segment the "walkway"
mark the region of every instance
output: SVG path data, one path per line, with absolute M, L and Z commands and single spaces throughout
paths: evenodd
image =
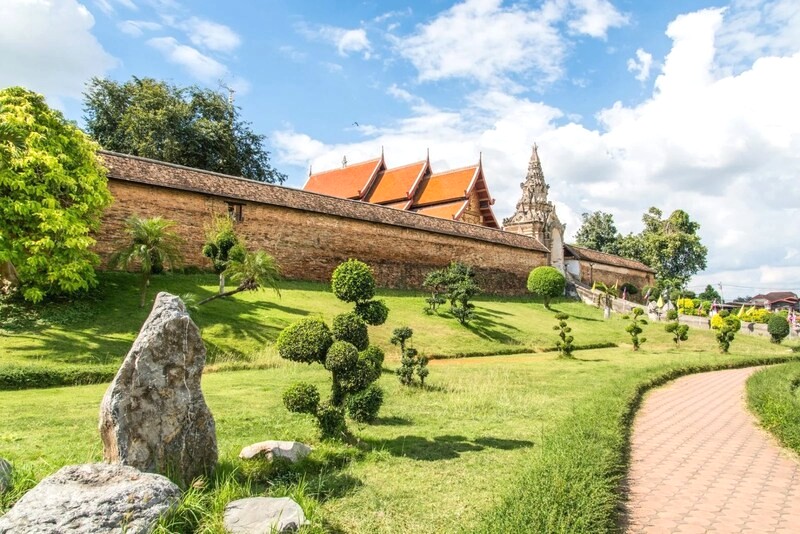
M 746 380 L 756 369 L 751 368 L 706 373 L 684 377 L 649 394 L 634 422 L 629 478 L 628 533 L 720 532 L 725 533 L 800 533 L 800 465 L 796 459 L 778 446 L 772 437 L 758 427 L 745 405 L 744 388 Z

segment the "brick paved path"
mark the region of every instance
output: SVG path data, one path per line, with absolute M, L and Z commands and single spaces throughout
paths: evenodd
M 684 377 L 649 394 L 635 420 L 631 442 L 631 463 L 628 478 L 628 533 L 720 532 L 725 533 L 800 533 L 800 465 L 796 459 L 778 446 L 772 437 L 758 427 L 745 405 L 744 388 L 746 379 L 757 369 L 750 368 L 706 373 Z

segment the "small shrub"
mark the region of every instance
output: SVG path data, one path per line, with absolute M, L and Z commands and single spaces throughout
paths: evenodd
M 352 344 L 346 341 L 337 341 L 332 344 L 327 353 L 324 365 L 326 369 L 334 373 L 348 373 L 356 367 L 359 356 L 357 348 Z
M 385 323 L 388 317 L 389 312 L 388 308 L 383 300 L 371 300 L 369 301 L 356 303 L 355 308 L 355 313 L 363 319 L 363 321 L 372 326 L 379 326 Z
M 285 406 L 290 412 L 299 413 L 303 413 L 315 415 L 318 410 L 320 402 L 320 396 L 319 392 L 315 386 L 311 384 L 301 382 L 293 385 L 285 391 L 282 398 Z
M 426 310 L 429 313 L 435 313 L 438 307 L 446 302 L 446 298 L 441 294 L 446 292 L 448 283 L 447 269 L 438 269 L 428 273 L 423 283 L 424 288 L 431 292 L 431 296 L 426 298 L 427 307 Z
M 527 290 L 535 295 L 543 298 L 545 307 L 549 309 L 552 298 L 563 296 L 566 282 L 564 276 L 558 269 L 548 266 L 541 266 L 533 269 L 529 274 L 527 282 Z
M 721 352 L 727 354 L 731 343 L 734 340 L 735 334 L 738 329 L 734 329 L 734 323 L 731 321 L 723 321 L 723 325 L 716 334 L 716 338 Z
M 678 345 L 680 341 L 686 341 L 688 338 L 688 326 L 680 324 L 678 320 L 678 312 L 671 308 L 667 313 L 666 317 L 670 322 L 665 325 L 665 331 L 672 334 L 674 343 Z
M 364 351 L 360 353 L 359 358 L 370 360 L 373 364 L 380 369 L 384 363 L 385 355 L 383 350 L 377 346 L 371 345 Z
M 341 264 L 334 270 L 331 280 L 331 287 L 334 294 L 337 298 L 346 302 L 350 302 L 355 303 L 368 301 L 374 297 L 376 287 L 373 273 L 371 268 L 366 264 L 358 260 L 350 259 Z
M 719 330 L 727 324 L 732 328 L 734 332 L 738 332 L 741 326 L 741 321 L 738 316 L 730 314 L 729 310 L 722 310 L 711 319 L 711 328 L 714 329 Z
M 559 313 L 555 315 L 555 317 L 559 324 L 553 327 L 553 329 L 559 331 L 560 340 L 556 341 L 556 346 L 559 352 L 559 357 L 571 358 L 574 347 L 573 345 L 574 337 L 570 335 L 571 329 L 566 322 L 570 315 L 563 313 Z
M 320 404 L 317 413 L 317 423 L 320 430 L 322 439 L 339 439 L 347 435 L 347 429 L 343 409 L 328 402 Z
M 332 335 L 335 340 L 348 342 L 355 346 L 358 351 L 365 350 L 369 345 L 369 339 L 367 325 L 361 317 L 354 312 L 340 314 L 334 317 L 332 328 Z
M 633 284 L 628 282 L 621 284 L 620 290 L 627 294 L 629 296 L 635 295 L 639 293 L 639 289 Z
M 419 355 L 417 350 L 406 346 L 407 341 L 412 337 L 413 331 L 408 327 L 401 327 L 394 330 L 390 342 L 395 345 L 399 345 L 401 350 L 401 367 L 396 372 L 402 385 L 410 386 L 415 384 L 415 375 L 420 379 L 420 386 L 424 386 L 424 382 L 429 373 L 427 357 Z
M 301 319 L 283 330 L 277 338 L 276 344 L 280 357 L 293 361 L 303 363 L 324 363 L 327 352 L 333 342 L 333 338 L 327 325 L 320 319 Z
M 450 310 L 452 315 L 458 320 L 460 324 L 465 325 L 474 318 L 474 305 L 470 301 L 480 293 L 480 288 L 475 281 L 475 272 L 471 266 L 463 263 L 454 261 L 446 268 L 433 271 L 428 274 L 422 286 L 431 291 L 431 297 L 426 298 L 427 308 L 425 308 L 426 313 L 434 313 L 438 306 L 449 300 L 451 306 Z
M 350 417 L 354 420 L 361 423 L 368 423 L 374 421 L 383 402 L 384 394 L 383 390 L 375 384 L 372 384 L 363 391 L 349 397 L 347 401 L 347 411 Z
M 786 318 L 779 315 L 774 315 L 769 319 L 768 326 L 768 331 L 771 337 L 771 342 L 774 343 L 779 344 L 790 334 L 790 325 Z
M 631 316 L 625 315 L 622 319 L 630 319 L 631 321 L 629 325 L 624 329 L 631 337 L 633 349 L 634 351 L 638 351 L 642 343 L 646 342 L 646 337 L 638 337 L 644 330 L 640 327 L 647 324 L 647 320 L 642 317 L 644 314 L 644 310 L 639 307 L 634 307 L 631 311 Z

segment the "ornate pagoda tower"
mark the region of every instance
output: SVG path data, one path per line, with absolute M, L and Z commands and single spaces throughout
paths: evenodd
M 565 227 L 559 220 L 552 202 L 547 199 L 549 187 L 545 181 L 538 153 L 538 147 L 534 143 L 525 181 L 521 183 L 522 195 L 516 206 L 516 211 L 512 216 L 503 220 L 503 230 L 534 237 L 550 250 L 550 264 L 564 272 L 564 244 L 563 239 Z

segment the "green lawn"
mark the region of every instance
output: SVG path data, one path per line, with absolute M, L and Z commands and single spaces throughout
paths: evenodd
M 202 384 L 217 423 L 223 474 L 235 469 L 253 476 L 250 487 L 239 478 L 232 486 L 219 482 L 198 493 L 209 496 L 201 507 L 206 532 L 219 527 L 219 505 L 230 494 L 264 493 L 296 496 L 313 520 L 311 531 L 348 532 L 601 532 L 615 529 L 619 477 L 624 473 L 627 426 L 643 388 L 682 373 L 794 356 L 787 347 L 769 344 L 765 339 L 740 335 L 734 342 L 730 356 L 717 354 L 712 332 L 691 330 L 689 340 L 676 349 L 660 324 L 644 327 L 648 341 L 638 353 L 631 352 L 621 318 L 603 321 L 601 311 L 576 303 L 557 303 L 553 306 L 574 316 L 570 321 L 578 344 L 614 341 L 621 347 L 578 351 L 576 360 L 561 360 L 552 352 L 432 361 L 428 389 L 404 389 L 389 372 L 379 381 L 387 396 L 377 425 L 351 426 L 358 441 L 357 446 L 320 444 L 311 421 L 306 416 L 288 413 L 281 404 L 281 392 L 296 380 L 308 380 L 324 388 L 327 374 L 321 367 L 282 362 L 269 347 L 281 327 L 306 314 L 320 314 L 327 319 L 349 308 L 313 284 L 289 284 L 278 301 L 271 293 L 241 295 L 194 314 L 217 362 L 253 361 L 263 368 L 206 374 Z M 0 392 L 0 452 L 18 467 L 21 489 L 64 464 L 100 459 L 101 447 L 96 427 L 98 407 L 105 385 Z M 415 329 L 414 342 L 424 353 L 449 354 L 501 351 L 510 347 L 543 349 L 555 343 L 552 314 L 531 299 L 479 301 L 479 320 L 472 330 L 460 326 L 451 318 L 423 315 L 421 297 L 399 292 L 383 293 L 391 312 L 388 324 L 370 331 L 372 341 L 394 350 L 387 342 L 391 329 L 405 323 Z M 3 361 L 11 365 L 33 361 L 93 363 L 92 355 L 105 352 L 109 364 L 122 357 L 146 313 L 134 308 L 136 296 L 123 275 L 111 275 L 105 280 L 119 284 L 119 297 L 100 298 L 92 311 L 75 310 L 66 324 L 14 331 L 2 340 Z M 240 463 L 236 457 L 242 445 L 267 439 L 300 439 L 317 447 L 307 463 L 293 470 L 272 472 L 268 477 Z M 214 287 L 214 277 L 158 277 L 156 288 L 168 286 L 175 292 L 209 293 Z M 388 369 L 396 366 L 396 351 L 389 351 Z M 8 506 L 17 492 L 0 503 Z
M 764 427 L 775 435 L 782 444 L 800 454 L 800 399 L 798 391 L 800 387 L 800 363 L 789 363 L 789 364 L 771 367 L 762 370 L 750 377 L 747 383 L 747 394 L 749 407 L 756 415 Z

